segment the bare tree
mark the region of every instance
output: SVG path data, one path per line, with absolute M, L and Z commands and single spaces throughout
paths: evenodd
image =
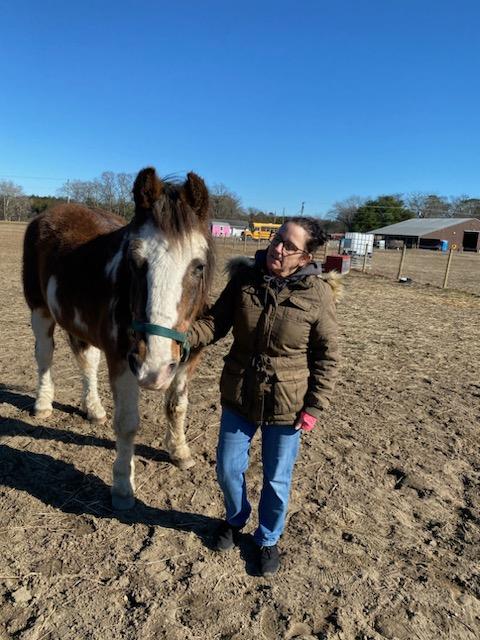
M 32 203 L 31 199 L 26 196 L 20 196 L 12 199 L 9 208 L 9 219 L 13 221 L 25 221 L 29 219 L 32 213 Z
M 480 218 L 480 199 L 476 198 L 472 198 L 467 195 L 462 195 L 457 197 L 452 197 L 450 203 L 450 214 L 452 217 L 469 218 Z
M 92 205 L 96 205 L 98 202 L 97 189 L 95 183 L 92 181 L 68 180 L 58 191 L 59 195 L 70 201 Z
M 13 203 L 19 198 L 24 197 L 24 192 L 22 187 L 11 181 L 0 181 L 0 197 L 2 205 L 2 219 L 7 221 L 13 219 L 14 211 Z
M 353 227 L 355 217 L 360 207 L 364 205 L 368 198 L 364 198 L 354 195 L 344 200 L 335 202 L 329 212 L 330 216 L 335 218 L 344 227 L 345 231 L 351 231 Z
M 430 218 L 435 218 L 450 217 L 450 209 L 448 201 L 444 196 L 438 196 L 434 194 L 426 196 L 425 205 L 423 212 L 423 217 Z
M 236 219 L 244 216 L 244 212 L 241 206 L 241 200 L 235 193 L 231 191 L 223 184 L 215 184 L 210 190 L 210 196 L 211 208 L 213 216 L 218 219 Z
M 412 192 L 406 196 L 405 201 L 407 207 L 414 213 L 417 218 L 423 218 L 427 205 L 427 195 L 423 193 L 419 192 Z
M 116 174 L 113 172 L 107 171 L 102 173 L 100 177 L 88 181 L 74 180 L 69 180 L 63 185 L 59 191 L 59 195 L 65 197 L 70 201 L 86 204 L 89 206 L 100 207 L 116 212 L 128 218 L 132 215 L 132 196 L 131 192 L 133 184 L 134 178 L 133 174 L 123 173 Z
M 117 186 L 118 208 L 118 212 L 125 217 L 129 218 L 133 213 L 133 202 L 132 191 L 135 175 L 128 173 L 119 173 L 117 176 Z
M 104 171 L 101 175 L 98 181 L 98 188 L 100 197 L 99 200 L 104 207 L 111 211 L 115 210 L 118 198 L 117 197 L 117 183 L 115 174 L 110 171 Z

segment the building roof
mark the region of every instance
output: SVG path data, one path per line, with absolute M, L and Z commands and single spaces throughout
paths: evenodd
M 414 237 L 418 237 L 440 231 L 448 227 L 454 226 L 469 221 L 477 219 L 473 218 L 413 218 L 407 220 L 370 231 L 368 232 L 378 235 L 392 235 Z

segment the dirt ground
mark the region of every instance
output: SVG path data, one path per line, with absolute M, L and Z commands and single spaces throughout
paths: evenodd
M 0 283 L 2 295 L 0 370 L 0 637 L 27 640 L 101 639 L 242 640 L 258 639 L 349 640 L 474 640 L 480 638 L 480 586 L 479 563 L 480 526 L 478 425 L 480 417 L 480 346 L 478 338 L 479 297 L 353 273 L 345 278 L 346 295 L 338 310 L 343 358 L 335 402 L 313 433 L 303 435 L 302 453 L 296 468 L 288 525 L 281 542 L 282 566 L 278 575 L 267 580 L 256 575 L 252 543 L 253 519 L 237 548 L 222 556 L 211 551 L 211 532 L 224 511 L 215 478 L 215 448 L 219 418 L 218 380 L 229 339 L 208 349 L 191 387 L 187 434 L 197 465 L 185 472 L 171 465 L 161 447 L 163 432 L 162 397 L 151 392 L 141 395 L 142 428 L 137 440 L 137 507 L 121 516 L 110 509 L 109 494 L 114 444 L 110 424 L 93 428 L 79 413 L 80 379 L 62 333 L 58 331 L 54 373 L 56 388 L 55 412 L 47 424 L 30 416 L 36 382 L 32 336 L 20 284 L 22 225 L 0 224 Z M 258 499 L 260 476 L 257 440 L 248 477 L 252 502 Z M 100 377 L 101 394 L 109 416 L 113 407 L 103 364 Z M 214 296 L 225 282 L 221 270 L 229 245 L 221 246 Z
M 407 251 L 402 275 L 411 278 L 414 282 L 442 287 L 448 260 L 448 254 L 429 250 L 418 250 L 412 249 Z M 454 252 L 452 258 L 448 280 L 448 287 L 480 295 L 480 255 L 472 252 Z M 389 250 L 385 251 L 374 250 L 371 272 L 375 274 L 379 274 L 396 279 L 402 251 Z

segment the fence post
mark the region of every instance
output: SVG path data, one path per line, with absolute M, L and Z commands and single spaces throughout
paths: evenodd
M 367 269 L 368 255 L 368 248 L 366 245 L 365 250 L 365 251 L 363 263 L 362 272 L 365 273 Z
M 454 250 L 450 248 L 447 264 L 442 288 L 444 289 L 447 288 L 449 275 L 451 266 L 451 263 L 453 258 L 453 254 Z
M 404 244 L 400 261 L 397 277 L 397 280 L 399 280 L 402 274 L 402 272 L 406 255 L 406 252 L 407 248 L 405 242 Z
M 326 261 L 328 254 L 328 241 L 327 239 L 324 245 L 324 251 L 323 262 L 327 262 Z

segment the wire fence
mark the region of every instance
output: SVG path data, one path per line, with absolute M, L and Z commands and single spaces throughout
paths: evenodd
M 475 294 L 480 296 L 480 254 L 475 252 L 464 252 L 452 250 L 445 252 L 429 250 L 403 248 L 399 250 L 384 250 L 374 249 L 373 253 L 367 256 L 352 256 L 351 268 L 375 275 L 379 275 L 404 282 L 414 282 L 427 285 L 464 291 Z M 338 243 L 334 243 L 335 247 L 329 246 L 328 253 L 335 253 L 338 248 Z

